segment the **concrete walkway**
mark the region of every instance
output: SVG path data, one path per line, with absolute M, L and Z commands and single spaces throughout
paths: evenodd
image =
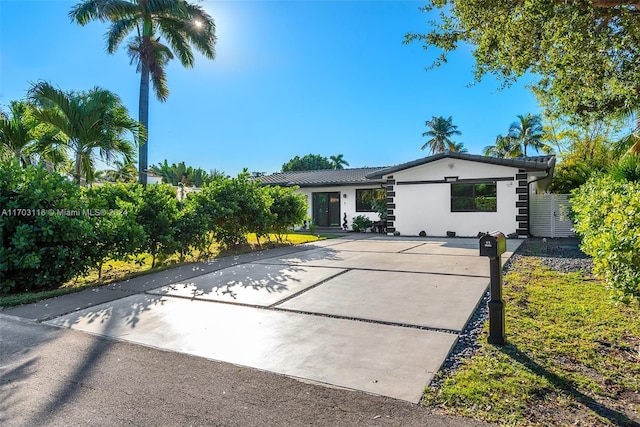
M 26 306 L 6 309 L 0 313 L 35 320 L 52 326 L 69 328 L 118 340 L 245 366 L 330 385 L 363 391 L 416 403 L 450 351 L 488 286 L 488 260 L 478 256 L 478 240 L 392 237 L 367 234 L 349 234 L 342 238 L 217 260 L 179 268 Z M 522 241 L 510 240 L 504 262 Z

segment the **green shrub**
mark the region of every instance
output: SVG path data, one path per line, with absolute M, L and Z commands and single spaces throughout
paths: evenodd
M 95 186 L 86 191 L 87 203 L 94 215 L 90 219 L 94 229 L 94 242 L 91 248 L 90 258 L 94 267 L 98 269 L 98 274 L 100 278 L 104 262 L 110 259 L 117 260 L 126 260 L 140 249 L 144 247 L 147 237 L 143 226 L 137 222 L 138 216 L 142 203 L 142 186 L 135 184 L 120 184 L 107 184 L 100 186 Z
M 30 166 L 24 169 L 15 160 L 0 163 L 0 239 L 2 243 L 0 250 L 0 291 L 6 293 L 54 289 L 81 273 L 86 271 L 92 262 L 88 257 L 94 237 L 92 225 L 86 212 L 87 207 L 81 197 L 80 189 L 68 180 L 56 173 L 50 173 L 44 169 Z
M 143 228 L 145 232 L 146 238 L 143 248 L 149 252 L 152 256 L 152 267 L 155 266 L 158 256 L 164 257 L 172 254 L 178 250 L 178 245 L 174 237 L 174 231 L 177 225 L 178 217 L 178 204 L 176 190 L 168 184 L 154 184 L 152 185 L 147 185 L 142 192 L 141 204 L 137 214 L 137 221 Z
M 208 200 L 202 192 L 191 192 L 183 202 L 180 208 L 174 230 L 174 241 L 180 256 L 180 260 L 183 261 L 186 255 L 194 249 L 199 251 L 201 257 L 206 257 L 211 251 L 212 240 L 210 231 L 213 227 L 212 214 L 215 210 L 215 204 Z
M 615 179 L 623 181 L 640 181 L 640 155 L 636 154 L 628 153 L 621 158 L 618 162 L 611 167 L 610 172 Z
M 364 231 L 367 229 L 372 227 L 373 223 L 368 217 L 361 215 L 359 215 L 355 217 L 354 216 L 352 226 L 353 230 L 357 232 Z
M 608 286 L 613 292 L 613 298 L 624 303 L 640 302 L 640 182 L 631 182 L 619 181 L 610 176 L 599 176 L 590 179 L 582 186 L 573 192 L 572 209 L 576 232 L 582 237 L 581 248 L 587 254 L 593 257 L 594 265 L 594 273 L 604 278 Z
M 295 187 L 263 187 L 269 194 L 272 200 L 270 211 L 273 216 L 273 221 L 270 227 L 271 231 L 277 235 L 279 240 L 283 240 L 281 236 L 289 231 L 294 227 L 301 224 L 305 221 L 308 206 L 305 196 L 297 192 Z
M 228 248 L 246 243 L 246 235 L 253 232 L 259 237 L 264 236 L 268 231 L 268 226 L 272 221 L 273 214 L 269 211 L 271 200 L 265 190 L 261 188 L 258 182 L 250 180 L 250 176 L 246 171 L 233 178 L 219 178 L 208 186 L 203 189 L 204 196 L 210 201 L 215 201 L 215 206 L 212 210 L 213 227 L 212 231 L 217 241 L 224 247 Z

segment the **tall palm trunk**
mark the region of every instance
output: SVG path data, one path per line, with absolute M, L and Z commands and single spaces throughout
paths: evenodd
M 76 182 L 77 186 L 81 184 L 82 174 L 82 153 L 80 149 L 78 148 L 75 154 L 76 155 L 75 162 L 75 169 L 74 178 Z
M 148 126 L 150 75 L 149 65 L 144 61 L 142 61 L 141 68 L 141 77 L 139 103 L 139 120 L 147 131 L 147 141 L 142 141 L 139 145 L 139 183 L 146 187 L 147 181 L 148 155 Z

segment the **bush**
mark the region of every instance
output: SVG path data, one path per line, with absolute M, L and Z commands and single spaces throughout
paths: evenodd
M 357 232 L 364 231 L 367 229 L 372 227 L 373 223 L 368 217 L 361 215 L 357 215 L 359 216 L 354 217 L 352 226 L 353 230 Z
M 640 155 L 636 154 L 628 153 L 621 158 L 617 163 L 613 165 L 610 171 L 611 175 L 616 179 L 622 181 L 640 181 Z
M 277 235 L 279 240 L 282 240 L 282 235 L 286 233 L 296 226 L 302 224 L 305 220 L 308 206 L 305 196 L 296 192 L 297 188 L 290 187 L 286 188 L 275 186 L 277 187 L 264 187 L 264 190 L 268 192 L 272 200 L 270 211 L 273 216 L 273 221 L 270 227 L 271 231 Z
M 228 248 L 247 243 L 246 237 L 247 233 L 256 233 L 258 238 L 267 234 L 269 227 L 272 222 L 273 215 L 270 211 L 271 200 L 265 189 L 261 188 L 258 182 L 250 180 L 250 175 L 245 171 L 233 179 L 220 178 L 204 188 L 203 193 L 210 203 L 214 201 L 215 206 L 212 210 L 213 233 L 217 241 L 224 247 Z
M 610 176 L 600 176 L 589 179 L 583 186 L 573 192 L 572 209 L 576 232 L 582 237 L 581 248 L 587 254 L 593 257 L 594 265 L 594 273 L 604 278 L 608 286 L 613 292 L 613 299 L 629 304 L 633 301 L 640 304 L 640 182 L 631 182 L 619 181 Z
M 174 242 L 180 255 L 180 261 L 184 261 L 185 256 L 194 249 L 199 251 L 201 257 L 206 257 L 211 251 L 212 240 L 210 231 L 213 223 L 212 218 L 212 214 L 215 210 L 215 204 L 211 203 L 201 192 L 193 192 L 189 194 L 180 207 L 174 231 Z
M 141 203 L 137 216 L 137 221 L 143 228 L 147 239 L 142 247 L 152 255 L 152 267 L 154 267 L 158 256 L 164 257 L 172 254 L 179 249 L 178 245 L 174 237 L 174 231 L 177 225 L 178 219 L 178 204 L 176 190 L 168 184 L 154 184 L 145 186 L 142 192 Z
M 30 166 L 24 169 L 15 160 L 0 163 L 0 239 L 2 243 L 0 250 L 0 291 L 6 293 L 54 289 L 81 273 L 85 272 L 92 262 L 88 257 L 94 237 L 92 225 L 86 212 L 87 207 L 81 197 L 80 188 L 56 173 L 50 173 L 44 169 Z
M 90 258 L 94 267 L 98 269 L 98 274 L 100 278 L 104 262 L 110 259 L 117 260 L 127 260 L 140 249 L 144 247 L 147 238 L 144 227 L 137 222 L 139 211 L 142 204 L 142 186 L 135 184 L 106 184 L 101 186 L 95 186 L 86 191 L 87 204 L 95 215 L 90 218 L 94 231 L 94 242 L 91 246 Z

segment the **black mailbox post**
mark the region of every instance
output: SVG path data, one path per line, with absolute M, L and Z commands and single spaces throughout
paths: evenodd
M 502 299 L 502 269 L 501 256 L 506 250 L 506 238 L 503 233 L 496 231 L 485 235 L 481 237 L 479 242 L 480 256 L 487 256 L 490 260 L 490 300 L 488 304 L 489 310 L 489 325 L 490 329 L 488 339 L 488 343 L 501 345 L 505 343 L 504 323 L 505 325 L 504 302 Z

